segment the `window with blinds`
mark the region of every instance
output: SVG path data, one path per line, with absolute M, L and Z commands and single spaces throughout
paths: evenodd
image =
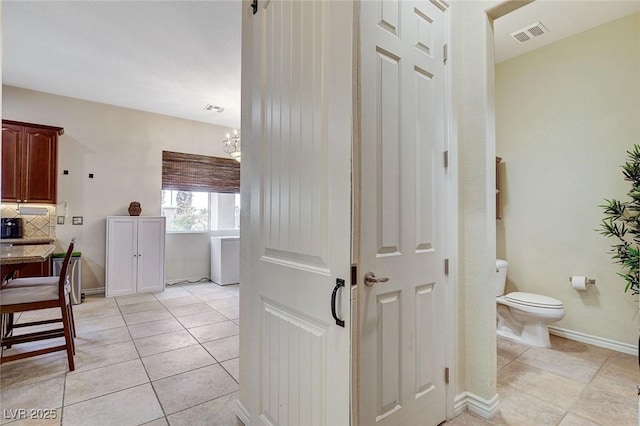
M 240 193 L 240 163 L 232 159 L 209 156 L 167 151 L 163 151 L 162 168 L 162 190 L 172 190 L 229 193 Z
M 232 159 L 166 151 L 163 151 L 162 184 L 162 215 L 167 218 L 167 232 L 202 232 L 222 230 L 239 230 L 240 200 L 240 164 Z

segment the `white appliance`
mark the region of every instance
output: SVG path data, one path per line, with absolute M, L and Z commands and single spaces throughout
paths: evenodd
M 72 304 L 78 304 L 82 303 L 81 283 L 82 269 L 82 260 L 81 256 L 72 256 L 69 261 L 68 269 L 68 273 L 72 291 Z M 52 258 L 52 267 L 54 276 L 59 276 L 64 262 L 64 258 Z
M 219 237 L 211 237 L 211 281 L 220 285 L 225 285 L 239 283 L 239 237 L 235 236 L 223 236 Z

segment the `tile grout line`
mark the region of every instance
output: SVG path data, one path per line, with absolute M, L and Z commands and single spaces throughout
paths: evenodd
M 186 411 L 203 405 L 212 402 L 230 395 L 239 391 L 234 391 L 225 394 L 213 399 L 203 402 L 202 402 L 191 407 L 188 407 L 171 414 L 168 416 L 172 416 Z
M 229 337 L 233 337 L 231 336 L 223 337 L 219 339 L 214 339 L 210 341 L 204 342 L 200 342 L 190 331 L 187 327 L 182 324 L 176 315 L 172 312 L 167 309 L 172 316 L 180 325 L 197 343 L 190 346 L 199 346 L 214 360 L 214 364 L 211 364 L 206 366 L 198 367 L 168 376 L 157 380 L 162 380 L 170 377 L 174 377 L 178 375 L 204 368 L 208 367 L 212 365 L 219 365 L 237 384 L 238 382 L 227 370 L 218 359 L 205 348 L 203 344 L 218 340 L 220 340 Z M 229 394 L 225 394 L 211 400 L 195 405 L 199 405 L 218 399 Z M 162 352 L 148 356 L 152 356 L 157 355 L 161 353 L 165 353 L 170 352 L 178 349 L 174 349 Z M 149 376 L 149 378 L 155 393 L 155 387 L 153 387 L 153 382 Z M 190 292 L 190 293 L 197 298 L 202 301 L 198 296 Z M 146 367 L 142 361 L 142 356 L 141 360 L 148 376 L 148 371 L 146 371 Z M 168 416 L 163 408 L 163 412 L 165 413 L 165 418 L 169 417 Z M 184 411 L 194 407 L 189 407 L 180 411 Z M 219 313 L 215 308 L 211 307 L 212 310 Z M 161 304 L 163 304 L 161 300 L 156 298 Z M 164 333 L 159 334 L 159 335 L 171 333 L 172 332 Z M 180 306 L 185 306 L 190 304 L 186 304 L 184 305 L 177 305 Z M 219 323 L 220 322 L 216 322 L 212 324 Z M 231 321 L 229 318 L 227 321 Z M 196 326 L 191 328 L 197 328 Z M 147 337 L 153 337 L 152 335 Z M 197 315 L 198 313 L 192 314 Z M 157 394 L 156 392 L 156 397 L 158 397 Z M 171 415 L 176 414 L 175 412 Z M 181 285 L 180 287 L 184 289 Z M 187 289 L 184 290 L 188 292 Z M 195 303 L 200 303 L 199 301 Z M 224 316 L 221 312 L 220 314 Z M 188 316 L 187 314 L 183 316 Z M 220 321 L 223 322 L 225 321 Z M 202 325 L 205 326 L 207 325 Z M 182 348 L 177 348 L 180 349 Z
M 204 344 L 207 343 L 235 336 L 235 335 L 223 337 L 218 339 L 214 339 L 210 341 L 204 342 L 200 342 L 191 332 L 188 328 L 181 323 L 177 316 L 173 312 L 169 311 L 172 316 L 189 334 L 197 343 L 215 362 L 215 363 L 211 365 L 217 365 L 221 367 L 230 378 L 239 384 L 239 381 L 235 379 L 231 373 L 223 366 L 221 361 L 220 361 L 204 347 Z M 196 407 L 224 397 L 238 391 L 234 391 L 203 402 L 186 408 L 175 413 L 170 413 L 172 415 L 192 409 Z M 158 380 L 164 379 L 168 377 L 172 377 L 189 372 L 208 367 L 210 366 L 199 367 L 169 376 L 168 376 Z M 233 321 L 225 316 L 216 309 L 212 307 L 210 308 L 214 311 L 227 318 L 227 321 Z M 186 291 L 190 293 L 203 302 L 205 301 L 201 299 L 196 295 L 192 293 L 180 286 L 182 288 Z M 165 412 L 165 419 L 169 422 L 167 414 Z M 212 323 L 213 324 L 219 323 L 224 321 Z M 161 353 L 171 352 L 170 351 L 166 351 Z M 161 304 L 163 303 L 159 300 L 158 300 Z M 211 324 L 201 326 L 203 327 Z M 186 306 L 184 305 L 178 305 L 181 306 Z M 194 328 L 199 328 L 197 327 L 191 327 Z M 197 315 L 197 313 L 192 315 Z M 164 413 L 164 407 L 163 410 Z
M 120 311 L 128 333 L 137 355 L 138 355 L 138 359 L 144 370 L 148 380 L 148 383 L 152 390 L 154 394 L 156 400 L 162 412 L 163 416 L 166 421 L 167 415 L 164 407 L 161 402 L 156 390 L 150 377 L 146 366 L 142 360 L 142 357 L 136 345 L 128 325 L 127 325 L 119 305 L 118 306 Z M 154 419 L 153 422 L 158 419 Z
M 167 423 L 168 424 L 168 416 L 162 403 L 155 387 L 153 384 L 153 382 L 150 377 L 148 372 L 147 367 L 143 361 L 137 348 L 137 347 L 134 342 L 134 347 L 136 347 L 136 351 L 138 354 L 141 363 L 149 380 L 149 384 L 160 407 L 163 414 L 163 417 Z M 155 419 L 151 421 L 154 421 L 159 419 Z
M 126 327 L 126 334 L 129 339 L 125 341 L 100 344 L 83 350 L 91 350 L 107 346 L 122 344 L 126 344 L 132 342 L 136 351 L 136 357 L 132 359 L 119 361 L 114 363 L 87 368 L 86 370 L 76 370 L 78 374 L 86 373 L 103 368 L 107 368 L 130 362 L 136 361 L 141 363 L 144 369 L 147 380 L 143 383 L 129 386 L 107 393 L 68 404 L 66 393 L 68 383 L 66 378 L 75 376 L 68 371 L 63 372 L 64 378 L 63 383 L 61 403 L 60 424 L 62 424 L 65 408 L 81 403 L 130 389 L 150 384 L 156 398 L 164 416 L 156 419 L 150 420 L 152 422 L 164 418 L 168 421 L 167 413 L 161 403 L 148 371 L 142 359 L 143 358 L 138 348 L 135 344 L 135 341 L 140 339 L 134 339 L 129 327 L 138 324 L 127 324 L 124 318 L 125 313 L 122 311 L 122 307 L 127 305 L 118 303 L 118 299 L 114 298 L 114 303 L 105 304 L 104 306 L 87 309 L 85 312 L 89 313 L 95 309 L 98 312 L 104 309 L 108 309 L 117 308 L 118 314 L 102 316 L 82 318 L 76 322 L 90 321 L 99 319 L 121 317 L 124 325 L 88 331 L 82 334 L 88 334 L 118 329 L 122 327 Z M 180 326 L 180 330 L 184 330 L 197 342 L 193 346 L 198 345 L 204 349 L 213 362 L 211 365 L 220 365 L 221 369 L 236 383 L 238 382 L 228 369 L 223 366 L 222 362 L 230 361 L 238 357 L 233 358 L 223 361 L 218 360 L 211 352 L 204 347 L 205 344 L 237 336 L 239 334 L 235 334 L 201 342 L 193 335 L 185 325 L 181 323 L 177 316 L 172 312 L 151 292 L 154 299 L 166 310 L 170 313 L 171 319 L 175 319 Z M 237 326 L 236 320 L 228 317 L 226 315 L 207 303 L 212 300 L 222 300 L 240 297 L 237 293 L 226 291 L 225 292 L 228 297 L 217 299 L 202 299 L 196 294 L 190 292 L 186 289 L 183 289 L 199 300 L 193 303 L 205 303 L 210 307 L 212 312 L 215 312 L 225 319 L 224 320 L 211 323 L 212 324 L 223 322 L 232 322 Z M 33 383 L 21 384 L 18 382 L 6 387 L 11 389 L 14 385 L 23 386 L 35 384 L 52 378 L 44 378 Z M 208 367 L 209 365 L 194 368 L 170 376 L 164 377 L 162 379 Z M 194 406 L 196 406 L 222 398 L 237 391 L 237 390 L 218 396 L 210 400 Z M 237 308 L 237 306 L 227 306 L 219 309 L 226 309 Z M 144 337 L 150 337 L 169 333 L 169 332 Z M 176 305 L 176 307 L 189 305 L 192 303 L 187 303 L 183 305 Z M 195 313 L 181 316 L 195 315 L 199 314 L 199 312 Z M 169 352 L 170 351 L 158 352 L 158 354 Z M 82 348 L 82 345 L 78 345 L 77 349 Z M 189 407 L 179 412 L 181 412 L 193 407 Z M 54 359 L 55 354 L 49 356 Z M 203 324 L 202 326 L 211 325 L 209 324 Z M 157 320 L 148 322 L 157 322 Z M 78 337 L 82 337 L 79 333 Z
M 575 406 L 580 398 L 587 390 L 589 386 L 599 373 L 610 358 L 612 354 L 608 354 L 605 359 L 599 367 L 595 374 L 591 377 L 580 392 L 576 397 L 571 405 L 567 411 L 567 414 L 571 413 L 572 414 L 584 418 L 584 416 L 577 414 L 572 411 Z M 599 423 L 591 419 L 587 419 L 595 423 Z

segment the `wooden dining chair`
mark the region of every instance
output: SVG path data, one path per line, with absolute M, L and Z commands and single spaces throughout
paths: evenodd
M 10 288 L 40 286 L 58 286 L 59 276 L 49 276 L 45 277 L 31 277 L 11 279 L 7 284 Z M 31 322 L 26 322 L 16 325 L 13 322 L 13 313 L 7 315 L 5 326 L 9 332 L 13 327 L 24 327 L 49 323 L 61 322 L 63 318 L 59 318 L 45 321 Z M 75 322 L 73 312 L 73 303 L 69 303 L 68 306 L 72 332 L 73 337 L 76 338 Z M 68 267 L 66 269 L 67 279 L 69 279 L 70 271 Z M 75 237 L 70 241 L 75 247 L 76 239 Z
M 59 277 L 55 277 L 57 282 L 53 286 L 41 279 L 37 282 L 32 280 L 31 285 L 21 285 L 13 286 L 14 282 L 10 283 L 0 291 L 0 318 L 3 322 L 0 335 L 0 364 L 11 361 L 45 354 L 58 351 L 66 351 L 70 372 L 75 369 L 73 356 L 75 351 L 73 338 L 74 332 L 71 303 L 71 289 L 67 272 L 75 241 L 73 239 L 67 251 L 61 268 Z M 59 307 L 61 311 L 61 318 L 16 324 L 5 324 L 14 313 L 53 308 Z M 47 347 L 39 349 L 7 355 L 4 354 L 5 348 L 25 343 L 55 338 L 64 337 L 65 344 Z M 13 331 L 17 328 L 48 324 L 62 321 L 62 328 L 38 331 L 15 335 Z

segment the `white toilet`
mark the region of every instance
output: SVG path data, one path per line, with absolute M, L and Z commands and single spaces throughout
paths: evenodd
M 550 347 L 550 341 L 548 329 L 548 324 L 561 320 L 565 315 L 564 307 L 562 302 L 551 297 L 531 293 L 515 292 L 504 295 L 508 264 L 505 260 L 496 259 L 497 333 L 501 337 L 525 344 L 538 347 Z

